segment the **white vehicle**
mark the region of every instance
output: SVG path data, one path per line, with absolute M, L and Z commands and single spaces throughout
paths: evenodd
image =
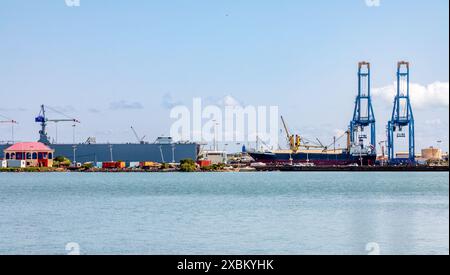
M 261 162 L 256 162 L 258 163 L 253 163 L 249 166 L 255 168 L 261 167 L 265 167 L 267 166 L 266 164 Z

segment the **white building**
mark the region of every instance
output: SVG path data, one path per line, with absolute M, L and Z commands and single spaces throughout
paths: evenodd
M 227 164 L 228 160 L 226 151 L 204 151 L 202 155 L 204 160 L 211 161 L 211 164 Z

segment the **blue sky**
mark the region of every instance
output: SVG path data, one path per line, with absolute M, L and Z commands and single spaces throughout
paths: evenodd
M 422 94 L 415 110 L 418 147 L 434 146 L 439 138 L 448 149 L 449 2 L 445 0 L 382 0 L 379 7 L 368 7 L 364 0 L 333 1 L 329 0 L 304 1 L 296 0 L 241 0 L 215 1 L 197 0 L 133 1 L 81 0 L 80 7 L 68 8 L 63 0 L 3 0 L 0 5 L 0 114 L 17 119 L 20 123 L 16 128 L 16 140 L 36 140 L 38 127 L 33 120 L 43 102 L 83 121 L 77 129 L 78 142 L 92 135 L 99 141 L 123 142 L 135 141 L 129 126 L 133 125 L 142 134 L 154 138 L 161 134 L 168 134 L 171 122 L 168 107 L 173 104 L 192 104 L 192 97 L 201 97 L 210 102 L 216 102 L 226 96 L 231 96 L 243 104 L 262 105 L 278 105 L 291 127 L 305 135 L 330 140 L 335 131 L 346 128 L 351 118 L 357 85 L 356 71 L 358 61 L 366 60 L 372 63 L 373 89 L 387 87 L 395 81 L 396 62 L 403 59 L 412 62 L 411 81 L 424 87 L 434 83 L 444 83 L 438 92 L 429 87 L 430 96 Z M 379 136 L 383 138 L 384 128 L 391 111 L 391 103 L 381 95 L 374 100 Z M 59 141 L 68 142 L 72 140 L 71 125 L 58 124 Z M 10 139 L 9 126 L 1 125 L 0 140 Z M 54 126 L 50 126 L 49 133 L 54 136 Z

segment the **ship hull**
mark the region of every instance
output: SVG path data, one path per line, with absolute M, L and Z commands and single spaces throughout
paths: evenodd
M 199 145 L 195 143 L 180 144 L 175 143 L 171 144 L 76 144 L 75 159 L 79 163 L 90 162 L 98 162 L 117 161 L 132 162 L 151 161 L 161 163 L 169 163 L 173 162 L 178 163 L 184 159 L 188 159 L 197 160 L 199 152 Z M 70 144 L 52 144 L 48 146 L 55 150 L 54 157 L 62 156 L 72 160 L 74 157 L 74 145 Z M 0 148 L 1 152 L 9 146 L 1 145 Z
M 353 156 L 347 153 L 337 154 L 316 154 L 298 153 L 294 154 L 284 153 L 268 153 L 250 152 L 249 155 L 257 162 L 274 165 L 283 165 L 292 163 L 297 164 L 312 163 L 317 166 L 336 166 L 361 165 L 374 165 L 376 161 L 376 155 L 362 156 Z

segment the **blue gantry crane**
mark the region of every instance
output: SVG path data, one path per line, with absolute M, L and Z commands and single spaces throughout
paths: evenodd
M 47 123 L 50 122 L 56 123 L 61 122 L 66 122 L 81 123 L 77 119 L 71 118 L 64 114 L 48 106 L 42 105 L 41 104 L 41 109 L 39 114 L 35 119 L 35 123 L 40 123 L 41 127 L 41 129 L 39 132 L 40 135 L 39 142 L 43 143 L 47 145 L 50 145 L 50 141 L 48 135 L 46 131 Z M 46 109 L 49 109 L 65 117 L 67 117 L 63 119 L 49 119 L 46 115 Z M 56 130 L 56 134 L 57 136 L 57 132 Z
M 369 62 L 360 62 L 358 65 L 358 95 L 355 102 L 355 107 L 352 121 L 350 123 L 350 140 L 352 144 L 356 144 L 357 140 L 360 145 L 364 146 L 364 139 L 367 139 L 367 135 L 363 133 L 366 127 L 370 127 L 370 146 L 374 155 L 376 152 L 376 121 L 373 109 L 371 95 L 371 67 Z
M 415 134 L 414 117 L 410 100 L 410 66 L 409 62 L 402 61 L 398 62 L 397 71 L 397 93 L 394 101 L 394 105 L 391 119 L 388 123 L 387 129 L 388 135 L 388 152 L 389 162 L 392 164 L 415 164 Z M 404 129 L 408 128 L 408 147 L 409 149 L 407 158 L 398 158 L 395 154 L 395 139 L 407 138 Z

